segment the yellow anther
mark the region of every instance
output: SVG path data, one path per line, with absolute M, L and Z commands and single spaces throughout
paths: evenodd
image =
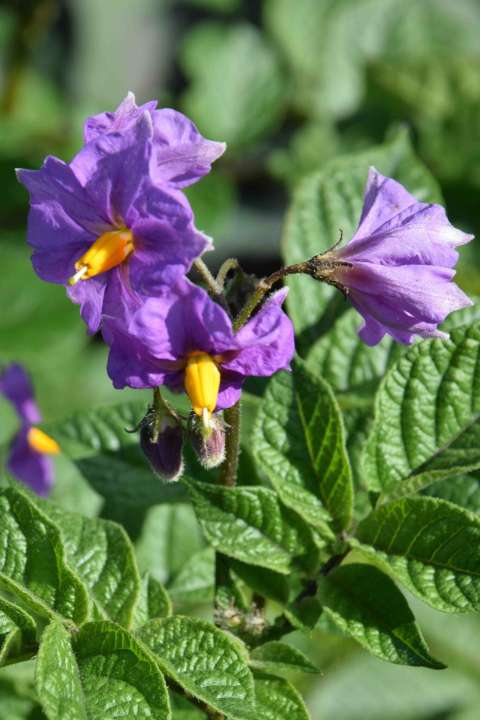
M 69 284 L 74 286 L 78 281 L 88 279 L 113 268 L 122 263 L 134 251 L 134 244 L 132 230 L 124 229 L 120 229 L 107 232 L 101 235 L 75 264 L 76 273 L 69 279 Z
M 32 427 L 28 432 L 27 440 L 31 448 L 42 454 L 60 454 L 60 447 L 56 441 L 38 428 Z
M 202 352 L 196 351 L 189 354 L 185 369 L 184 383 L 185 389 L 191 401 L 193 410 L 197 415 L 203 419 L 204 424 L 208 425 L 211 414 L 215 409 L 217 401 L 220 384 L 220 372 L 214 359 L 209 354 Z

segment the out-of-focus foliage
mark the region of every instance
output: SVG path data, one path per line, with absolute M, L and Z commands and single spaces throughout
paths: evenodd
M 87 114 L 114 108 L 130 89 L 141 102 L 156 96 L 161 104 L 187 112 L 207 136 L 228 142 L 229 148 L 210 176 L 187 191 L 201 228 L 214 236 L 217 250 L 209 260 L 214 267 L 225 256 L 238 254 L 245 267 L 258 273 L 280 263 L 279 236 L 289 193 L 307 197 L 312 187 L 329 187 L 329 173 L 343 183 L 340 157 L 355 150 L 363 174 L 364 150 L 394 137 L 399 125 L 405 125 L 418 156 L 437 178 L 452 222 L 480 235 L 480 2 L 474 0 L 137 0 L 4 0 L 0 9 L 0 361 L 22 361 L 32 374 L 44 419 L 54 421 L 80 409 L 132 398 L 132 393 L 114 391 L 105 373 L 106 352 L 99 340 L 86 335 L 76 307 L 68 303 L 63 289 L 40 282 L 30 268 L 25 240 L 27 196 L 14 177 L 14 167 L 38 167 L 47 153 L 69 159 L 81 144 L 81 122 Z M 390 666 L 371 657 L 347 640 L 314 630 L 311 642 L 295 633 L 288 639 L 313 657 L 323 674 L 303 676 L 296 685 L 306 691 L 313 720 L 469 720 L 477 717 L 480 702 L 478 649 L 480 630 L 478 618 L 441 616 L 409 600 L 426 634 L 433 655 L 450 665 L 446 671 Z M 127 473 L 111 467 L 110 484 L 89 488 L 97 468 L 86 452 L 77 456 L 79 471 L 60 457 L 53 499 L 63 507 L 92 516 L 100 512 L 124 523 L 135 538 L 139 566 L 167 585 L 176 608 L 203 608 L 213 593 L 213 555 L 204 544 L 191 508 L 173 492 L 165 504 L 161 488 L 149 486 L 155 507 L 129 489 Z M 358 385 L 368 394 L 393 358 L 388 344 L 369 355 L 371 366 L 342 368 L 357 341 L 350 315 L 343 314 L 334 326 L 344 350 L 324 336 L 314 348 L 303 346 L 308 363 L 320 370 L 333 386 L 346 417 L 347 444 L 358 486 L 359 448 L 369 431 Z M 44 718 L 35 698 L 31 663 L 3 668 L 0 675 L 0 717 L 19 720 Z M 454 490 L 447 479 L 430 492 L 478 513 L 478 472 L 458 480 Z M 480 244 L 476 242 L 463 250 L 458 282 L 469 292 L 480 293 Z M 12 412 L 0 401 L 0 447 L 16 427 Z M 281 601 L 284 577 L 272 572 L 271 582 L 259 591 Z M 255 586 L 255 571 L 236 559 L 238 575 Z M 198 717 L 173 699 L 175 720 Z M 110 502 L 119 489 L 131 500 L 124 506 Z M 135 452 L 127 447 L 125 464 L 135 468 Z M 243 417 L 253 416 L 257 406 L 252 396 Z M 418 175 L 409 188 L 416 193 L 423 180 Z M 360 492 L 355 516 L 365 515 Z M 339 229 L 330 222 L 330 231 L 335 237 Z M 108 447 L 103 461 L 109 465 Z

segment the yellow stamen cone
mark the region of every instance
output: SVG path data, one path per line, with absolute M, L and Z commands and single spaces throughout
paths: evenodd
M 216 406 L 220 384 L 220 372 L 216 363 L 212 357 L 206 353 L 202 352 L 193 352 L 188 356 L 185 370 L 184 383 L 185 389 L 189 397 L 192 404 L 193 411 L 207 423 Z
M 60 454 L 60 448 L 58 444 L 55 440 L 39 429 L 33 427 L 28 431 L 28 435 L 27 437 L 30 447 L 40 453 L 45 454 Z
M 101 235 L 75 264 L 76 273 L 69 279 L 69 284 L 73 285 L 81 280 L 85 280 L 107 271 L 117 266 L 127 259 L 134 249 L 133 235 L 130 229 L 122 229 L 107 232 Z

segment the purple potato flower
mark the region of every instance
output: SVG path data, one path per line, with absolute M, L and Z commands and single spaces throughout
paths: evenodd
M 130 92 L 114 112 L 106 112 L 87 118 L 84 127 L 84 141 L 88 143 L 106 133 L 122 132 L 137 121 L 143 112 L 148 112 L 151 118 L 153 127 L 153 164 L 152 173 L 155 180 L 179 188 L 191 185 L 210 172 L 211 164 L 225 152 L 226 147 L 225 143 L 208 140 L 201 135 L 194 123 L 181 113 L 170 108 L 156 109 L 158 101 L 150 101 L 141 106 L 136 105 L 134 93 Z
M 337 285 L 347 292 L 352 304 L 366 321 L 359 331 L 359 336 L 368 345 L 376 345 L 386 333 L 401 343 L 410 344 L 415 336 L 447 338 L 447 334 L 437 328 L 452 311 L 471 305 L 471 301 L 452 281 L 455 274 L 454 267 L 458 259 L 457 246 L 468 242 L 474 237 L 453 227 L 448 220 L 444 209 L 440 205 L 420 203 L 399 183 L 382 175 L 374 168 L 370 168 L 366 187 L 363 210 L 357 230 L 348 244 L 340 249 L 333 249 L 320 257 L 319 277 Z M 326 266 L 325 272 L 321 266 L 323 262 Z
M 58 454 L 59 448 L 56 442 L 42 431 L 34 426 L 41 421 L 41 416 L 34 399 L 33 390 L 29 377 L 21 365 L 17 364 L 10 364 L 0 374 L 0 392 L 13 406 L 16 411 L 22 425 L 12 441 L 7 462 L 7 468 L 12 475 L 35 491 L 38 495 L 45 496 L 49 493 L 54 480 L 54 470 L 52 462 L 48 455 L 53 454 Z
M 109 131 L 99 133 L 99 122 L 86 133 L 91 138 L 69 165 L 54 157 L 47 157 L 40 170 L 17 170 L 18 178 L 30 192 L 31 206 L 28 223 L 28 242 L 33 248 L 32 263 L 37 274 L 46 281 L 67 285 L 70 298 L 81 306 L 81 313 L 91 334 L 100 327 L 104 305 L 109 295 L 117 296 L 121 293 L 131 300 L 136 293 L 147 296 L 155 293 L 160 284 L 172 283 L 187 272 L 196 258 L 211 247 L 211 240 L 195 228 L 192 210 L 185 196 L 176 186 L 209 170 L 196 156 L 189 159 L 187 150 L 179 150 L 180 144 L 175 145 L 171 121 L 162 117 L 162 111 L 153 111 L 148 107 L 123 112 L 116 126 Z M 171 143 L 158 166 L 158 137 L 162 128 Z
M 149 388 L 164 384 L 174 391 L 186 391 L 190 398 L 194 412 L 207 421 L 213 412 L 233 406 L 240 397 L 242 384 L 248 376 L 269 376 L 281 369 L 287 369 L 294 352 L 294 334 L 291 322 L 281 307 L 288 290 L 283 289 L 271 295 L 261 308 L 238 332 L 234 333 L 231 320 L 221 306 L 212 300 L 204 290 L 182 278 L 174 287 L 164 287 L 157 297 L 148 298 L 132 313 L 116 304 L 103 323 L 103 336 L 110 347 L 108 373 L 115 387 Z

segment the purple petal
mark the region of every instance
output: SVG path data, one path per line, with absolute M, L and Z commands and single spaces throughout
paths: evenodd
M 40 496 L 47 496 L 53 484 L 54 478 L 54 468 L 52 460 L 47 456 L 38 452 L 31 448 L 28 442 L 28 433 L 31 427 L 25 426 L 18 432 L 13 441 L 10 449 L 10 453 L 7 462 L 7 469 L 14 477 L 28 486 Z
M 378 235 L 382 236 L 390 233 L 398 229 L 408 230 L 407 226 L 416 223 L 423 236 L 418 239 L 419 244 L 424 241 L 438 243 L 442 246 L 454 247 L 468 242 L 474 237 L 455 228 L 450 224 L 442 207 L 438 205 L 421 203 L 398 182 L 379 173 L 375 168 L 371 167 L 369 171 L 365 192 L 364 204 L 360 221 L 354 237 L 343 250 L 365 244 L 364 240 Z
M 35 402 L 33 388 L 29 376 L 25 370 L 20 364 L 12 363 L 3 369 L 0 373 L 0 393 L 12 404 L 23 423 L 36 423 L 41 421 L 41 416 L 38 408 Z
M 283 288 L 272 295 L 257 313 L 235 336 L 235 340 L 240 350 L 233 359 L 222 364 L 222 368 L 233 371 L 245 376 L 269 376 L 280 369 L 288 369 L 295 350 L 294 341 L 294 330 L 290 320 L 281 307 L 288 292 L 288 288 Z
M 28 189 L 32 206 L 42 206 L 45 217 L 51 212 L 51 224 L 56 225 L 62 216 L 66 216 L 80 227 L 96 236 L 104 232 L 104 228 L 109 225 L 109 218 L 106 214 L 99 210 L 80 183 L 69 165 L 54 157 L 48 156 L 40 170 L 17 170 L 17 176 L 20 182 Z
M 222 373 L 222 380 L 217 400 L 216 411 L 222 410 L 234 406 L 241 396 L 241 389 L 245 379 L 245 377 L 237 376 L 233 373 Z
M 88 334 L 94 334 L 99 330 L 102 318 L 104 297 L 109 277 L 115 270 L 108 273 L 104 273 L 84 281 L 81 281 L 72 286 L 67 286 L 67 294 L 73 302 L 80 305 L 80 314 L 87 326 Z
M 84 125 L 84 136 L 85 144 L 108 132 L 121 132 L 137 120 L 140 115 L 147 111 L 151 113 L 154 111 L 157 105 L 157 101 L 151 101 L 139 106 L 136 105 L 134 94 L 130 91 L 114 112 L 104 112 L 88 118 Z
M 143 112 L 135 122 L 121 132 L 109 133 L 99 136 L 84 147 L 71 162 L 71 168 L 96 207 L 101 208 L 112 224 L 117 226 L 128 225 L 127 217 L 131 206 L 143 189 L 143 181 L 149 174 L 153 132 L 151 118 L 149 112 Z
M 225 143 L 207 140 L 200 134 L 196 126 L 186 116 L 172 109 L 162 109 L 152 113 L 154 126 L 154 148 L 155 166 L 154 175 L 156 180 L 169 183 L 177 187 L 184 187 L 192 184 L 210 172 L 212 163 L 223 154 L 226 148 Z

